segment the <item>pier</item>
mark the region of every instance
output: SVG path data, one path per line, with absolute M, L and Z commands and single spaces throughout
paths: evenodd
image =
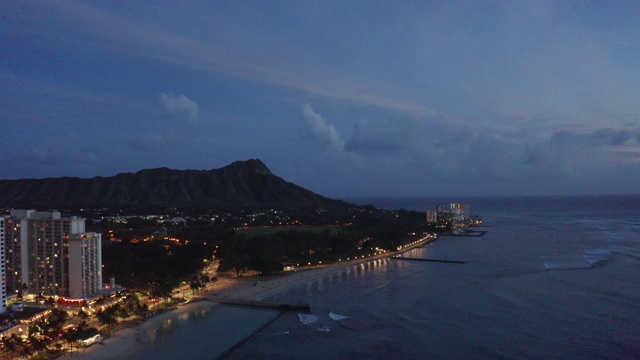
M 276 317 L 266 323 L 258 329 L 252 333 L 244 339 L 240 341 L 220 355 L 221 356 L 216 357 L 217 360 L 221 360 L 226 358 L 238 348 L 252 338 L 258 333 L 269 326 L 270 325 L 274 322 L 283 314 L 284 314 L 284 311 L 281 311 Z
M 456 230 L 451 231 L 447 232 L 441 234 L 441 236 L 452 237 L 482 237 L 488 232 L 485 230 L 480 230 L 482 231 L 474 230 L 465 230 L 461 232 L 456 232 Z
M 223 304 L 237 305 L 240 306 L 255 307 L 270 308 L 279 310 L 284 311 L 299 311 L 307 313 L 311 312 L 310 311 L 310 304 L 300 302 L 296 303 L 270 302 L 233 298 L 217 298 L 210 298 L 211 301 Z
M 416 258 L 411 258 L 396 256 L 394 256 L 390 258 L 392 259 L 397 260 L 420 261 L 431 262 L 450 263 L 461 264 L 467 263 L 464 261 L 452 260 L 436 259 Z

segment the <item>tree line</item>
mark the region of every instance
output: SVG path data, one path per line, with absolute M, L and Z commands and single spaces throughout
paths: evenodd
M 337 227 L 322 231 L 282 228 L 282 231 L 250 237 L 237 231 L 228 224 L 215 224 L 199 221 L 169 228 L 170 237 L 181 241 L 171 241 L 160 236 L 150 241 L 132 241 L 126 238 L 120 242 L 103 241 L 103 251 L 104 277 L 115 276 L 117 282 L 125 287 L 147 291 L 154 297 L 167 295 L 182 282 L 190 283 L 194 275 L 201 271 L 213 257 L 220 260 L 220 271 L 235 271 L 237 275 L 246 269 L 265 274 L 279 273 L 287 263 L 305 265 L 331 262 L 369 254 L 377 249 L 393 250 L 407 241 L 408 233 L 424 231 L 424 214 L 410 211 L 384 211 L 371 207 L 360 207 L 355 211 L 344 213 L 336 220 L 335 215 L 323 215 L 323 220 L 331 219 Z M 153 228 L 147 223 L 142 223 L 149 233 Z

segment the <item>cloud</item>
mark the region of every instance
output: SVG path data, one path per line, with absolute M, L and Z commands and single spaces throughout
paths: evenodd
M 360 121 L 354 125 L 353 131 L 346 142 L 345 150 L 360 153 L 392 153 L 404 150 L 410 146 L 414 136 L 418 130 L 413 122 L 409 121 L 400 122 L 380 121 Z
M 302 112 L 306 121 L 307 126 L 314 138 L 323 144 L 334 150 L 342 152 L 345 147 L 345 141 L 332 124 L 328 123 L 322 116 L 313 110 L 310 104 L 305 104 L 302 108 Z
M 551 143 L 560 147 L 566 147 L 570 146 L 581 147 L 608 146 L 616 147 L 617 146 L 634 145 L 632 144 L 640 145 L 640 128 L 624 129 L 617 130 L 610 128 L 603 128 L 587 133 L 581 133 L 569 131 L 558 131 L 551 136 Z
M 160 104 L 165 112 L 168 116 L 187 120 L 193 123 L 197 122 L 199 107 L 197 103 L 183 95 L 179 95 L 177 96 L 172 93 L 163 93 L 160 94 Z
M 49 34 L 85 46 L 102 48 L 108 51 L 159 61 L 193 70 L 230 75 L 240 78 L 282 86 L 305 93 L 355 104 L 368 105 L 411 115 L 427 117 L 436 114 L 435 110 L 425 105 L 419 100 L 400 97 L 382 89 L 373 89 L 370 81 L 348 79 L 342 72 L 331 67 L 325 68 L 306 62 L 285 61 L 282 52 L 294 52 L 298 60 L 301 51 L 307 51 L 307 42 L 297 45 L 305 48 L 296 48 L 290 36 L 278 37 L 277 33 L 266 32 L 232 18 L 218 18 L 211 23 L 226 23 L 230 26 L 239 26 L 241 31 L 218 32 L 210 30 L 206 39 L 179 34 L 180 22 L 176 23 L 174 31 L 153 21 L 136 21 L 114 9 L 81 3 L 52 2 L 46 4 L 48 12 L 55 13 L 51 18 L 58 23 L 58 30 Z M 247 48 L 254 53 L 248 58 Z M 182 6 L 181 11 L 189 11 Z M 102 39 L 96 43 L 95 37 Z M 188 24 L 189 29 L 194 25 Z

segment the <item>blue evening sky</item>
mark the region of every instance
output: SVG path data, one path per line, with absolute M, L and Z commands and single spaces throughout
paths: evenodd
M 260 158 L 276 175 L 326 196 L 535 195 L 639 193 L 640 181 L 640 1 L 331 1 L 327 0 L 263 1 L 5 1 L 0 2 L 0 179 L 107 176 L 149 168 L 216 169 L 237 160 Z

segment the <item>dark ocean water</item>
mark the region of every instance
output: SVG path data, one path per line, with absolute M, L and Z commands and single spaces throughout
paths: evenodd
M 207 312 L 175 319 L 170 326 L 156 331 L 151 346 L 136 354 L 135 358 L 173 359 L 178 358 L 211 359 L 221 354 L 236 341 L 269 322 L 275 320 L 230 354 L 229 359 L 614 359 L 640 359 L 640 196 L 601 196 L 597 197 L 471 198 L 462 199 L 446 198 L 347 199 L 348 201 L 391 209 L 401 208 L 423 210 L 454 201 L 465 201 L 471 203 L 471 212 L 483 217 L 487 234 L 483 237 L 443 237 L 426 247 L 412 250 L 405 256 L 466 261 L 463 265 L 382 259 L 345 267 L 332 276 L 284 291 L 269 298 L 273 300 L 303 301 L 311 304 L 312 314 L 286 313 L 280 316 L 273 311 L 214 306 Z

